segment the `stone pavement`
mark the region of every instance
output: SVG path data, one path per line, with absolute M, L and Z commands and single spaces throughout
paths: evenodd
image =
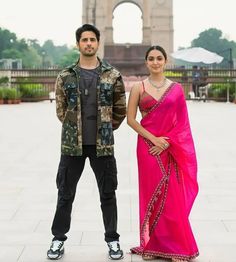
M 56 193 L 55 178 L 59 159 L 60 143 L 60 124 L 55 115 L 55 103 L 44 102 L 35 103 L 24 103 L 17 105 L 0 105 L 0 245 L 0 262 L 41 262 L 48 261 L 45 256 L 51 240 L 50 228 L 56 204 Z M 236 203 L 236 120 L 236 104 L 216 103 L 188 102 L 189 111 L 199 162 L 199 179 L 200 191 L 191 214 L 191 221 L 200 251 L 200 257 L 194 261 L 201 262 L 236 262 Z M 95 179 L 87 161 L 85 170 L 77 189 L 77 195 L 74 205 L 71 230 L 66 243 L 66 252 L 62 262 L 99 262 L 110 261 L 107 257 L 107 248 L 103 240 L 103 227 Z M 116 133 L 116 155 L 119 173 L 119 187 L 117 193 L 118 201 L 119 229 L 121 243 L 125 253 L 124 262 L 135 262 L 142 261 L 139 256 L 129 254 L 129 248 L 138 244 L 138 194 L 136 158 L 135 146 L 136 142 L 136 135 L 124 122 L 121 127 Z

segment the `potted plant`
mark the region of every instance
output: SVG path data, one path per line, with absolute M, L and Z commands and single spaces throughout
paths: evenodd
M 19 104 L 21 101 L 21 94 L 19 90 L 15 88 L 12 88 L 12 95 L 13 99 L 12 99 L 14 104 Z
M 21 101 L 26 102 L 33 102 L 42 101 L 48 99 L 48 93 L 45 89 L 42 84 L 30 84 L 24 83 L 20 85 Z
M 3 96 L 4 100 L 4 103 L 9 104 L 15 104 L 20 102 L 20 94 L 17 90 L 16 88 L 4 88 Z

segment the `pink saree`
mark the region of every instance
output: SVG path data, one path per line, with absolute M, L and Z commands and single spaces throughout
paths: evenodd
M 170 146 L 158 156 L 153 156 L 148 152 L 151 142 L 138 135 L 137 154 L 139 177 L 139 198 L 140 220 L 140 246 L 132 248 L 131 252 L 141 255 L 145 254 L 165 258 L 176 258 L 189 260 L 198 256 L 198 249 L 191 228 L 188 218 L 195 198 L 198 192 L 197 175 L 197 164 L 195 150 L 190 127 L 186 103 L 181 85 L 177 83 L 172 83 L 170 87 L 166 90 L 162 97 L 157 101 L 149 95 L 139 101 L 140 110 L 148 113 L 141 119 L 141 125 L 156 136 L 163 136 L 168 137 Z

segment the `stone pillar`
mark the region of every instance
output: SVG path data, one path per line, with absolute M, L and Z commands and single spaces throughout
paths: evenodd
M 141 45 L 146 46 L 157 44 L 163 46 L 168 54 L 173 52 L 173 11 L 172 4 L 173 0 L 132 0 L 128 1 L 120 0 L 83 0 L 83 23 L 89 23 L 93 24 L 100 30 L 101 34 L 101 38 L 100 42 L 99 53 L 100 57 L 103 57 L 104 53 L 104 49 L 106 45 L 110 46 L 114 45 L 113 36 L 113 29 L 112 25 L 113 15 L 114 8 L 120 4 L 127 2 L 133 3 L 140 7 L 143 15 L 143 41 Z
M 151 17 L 151 44 L 154 45 L 159 45 L 163 47 L 166 51 L 168 55 L 173 52 L 173 13 L 172 0 L 153 0 L 152 6 Z
M 145 1 L 143 5 L 142 11 L 143 19 L 143 39 L 142 43 L 146 45 L 150 45 L 151 43 L 151 36 L 150 19 L 150 5 L 148 1 Z

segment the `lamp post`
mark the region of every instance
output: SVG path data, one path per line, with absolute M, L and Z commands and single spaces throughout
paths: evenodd
M 42 53 L 42 66 L 44 69 L 45 65 L 45 60 L 46 52 L 44 51 L 42 51 L 41 55 Z
M 232 54 L 232 48 L 229 48 L 229 61 L 230 73 L 230 77 L 232 77 L 232 71 L 234 68 L 234 66 Z M 236 83 L 234 78 L 234 82 L 234 102 L 236 102 Z M 229 102 L 229 88 L 228 86 L 227 95 L 227 102 Z
M 232 52 L 232 48 L 228 48 L 224 50 L 223 50 L 220 52 L 218 53 L 229 52 L 229 59 L 227 59 L 227 60 L 229 64 L 229 75 L 230 79 L 231 79 L 233 67 L 233 63 Z M 227 99 L 226 103 L 229 103 L 229 94 L 230 96 L 229 92 L 230 94 L 229 89 L 229 84 L 231 83 L 228 83 L 227 88 Z M 236 97 L 236 86 L 235 88 L 235 99 Z
M 232 48 L 229 48 L 229 61 L 230 75 L 230 79 L 231 81 L 233 66 L 232 51 Z M 229 92 L 230 94 L 229 87 L 231 83 L 228 85 L 227 92 L 227 101 L 229 104 L 229 97 L 230 95 Z
M 232 52 L 232 48 L 229 48 L 229 63 L 231 71 L 233 68 L 233 63 Z

